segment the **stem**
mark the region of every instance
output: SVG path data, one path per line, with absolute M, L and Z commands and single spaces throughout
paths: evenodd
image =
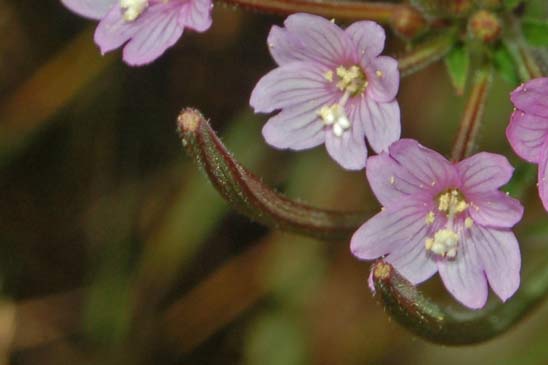
M 528 71 L 530 78 L 539 78 L 544 76 L 540 69 L 530 51 L 529 46 L 520 42 L 518 45 L 518 49 L 526 67 Z
M 232 207 L 254 220 L 273 228 L 291 231 L 327 240 L 347 239 L 367 218 L 371 216 L 373 212 L 340 212 L 319 209 L 294 201 L 275 191 L 238 163 L 218 138 L 200 112 L 190 108 L 186 108 L 180 114 L 178 120 L 178 130 L 185 150 L 203 172 L 204 171 L 214 186 Z
M 409 5 L 388 3 L 374 3 L 351 1 L 328 1 L 306 0 L 218 0 L 224 3 L 230 4 L 261 11 L 282 14 L 290 14 L 298 12 L 303 12 L 344 20 L 368 19 L 376 21 L 380 23 L 389 24 L 393 18 L 393 14 L 403 11 L 417 13 L 422 18 L 417 10 Z
M 525 82 L 531 79 L 536 78 L 543 77 L 543 74 L 535 59 L 531 53 L 531 50 L 527 43 L 524 39 L 519 22 L 514 16 L 512 16 L 505 19 L 509 26 L 509 33 L 505 40 L 504 38 L 505 45 L 508 49 L 518 69 L 518 72 L 522 81 Z
M 472 90 L 466 106 L 464 114 L 461 122 L 459 131 L 453 147 L 452 156 L 452 161 L 459 161 L 468 156 L 472 152 L 477 134 L 483 115 L 483 111 L 492 77 L 492 68 L 489 66 L 485 66 L 476 72 L 472 86 Z
M 434 37 L 423 43 L 411 51 L 397 58 L 401 77 L 407 76 L 420 70 L 439 60 L 447 54 L 452 48 L 455 38 L 455 32 L 452 29 L 444 34 Z
M 379 259 L 372 267 L 372 275 L 375 288 L 389 314 L 403 326 L 418 336 L 432 342 L 448 345 L 464 345 L 477 343 L 491 339 L 503 333 L 509 329 L 540 304 L 548 291 L 548 268 L 546 264 L 538 266 L 536 274 L 523 283 L 517 293 L 507 303 L 498 303 L 477 311 L 463 310 L 458 310 L 454 307 L 442 307 L 426 297 L 404 278 L 389 264 Z
M 518 40 L 507 40 L 505 44 L 511 55 L 517 67 L 518 73 L 521 80 L 525 82 L 531 79 L 536 78 L 543 77 L 541 70 L 536 61 L 532 55 L 528 46 L 522 42 Z

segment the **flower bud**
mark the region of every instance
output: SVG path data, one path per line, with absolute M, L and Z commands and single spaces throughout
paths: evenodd
M 501 24 L 499 19 L 492 13 L 488 11 L 484 10 L 479 10 L 470 17 L 468 24 L 468 29 L 473 38 L 481 41 L 485 43 L 489 43 L 495 41 L 501 33 Z
M 418 11 L 411 7 L 400 7 L 393 13 L 391 22 L 393 29 L 400 35 L 405 38 L 411 39 L 415 37 L 425 30 L 426 26 L 426 22 L 422 15 Z

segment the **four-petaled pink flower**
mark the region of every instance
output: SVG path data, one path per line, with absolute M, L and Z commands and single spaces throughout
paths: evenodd
M 511 117 L 510 123 L 506 131 L 507 137 L 516 154 L 527 161 L 538 164 L 538 184 L 539 192 L 544 208 L 548 211 L 548 78 L 539 78 L 530 81 L 520 86 L 513 91 L 511 95 L 511 100 L 516 108 Z
M 152 62 L 160 56 L 180 38 L 185 28 L 190 28 L 202 33 L 211 26 L 212 21 L 210 15 L 212 5 L 211 0 L 62 0 L 63 4 L 76 13 L 88 18 L 101 20 L 95 32 L 95 41 L 103 54 L 125 45 L 123 52 L 123 60 L 130 65 L 142 65 Z
M 333 23 L 321 17 L 300 13 L 289 16 L 284 23 L 285 28 L 274 26 L 269 34 L 268 43 L 271 54 L 279 67 L 270 72 L 259 81 L 252 93 L 250 103 L 256 112 L 268 113 L 282 108 L 281 112 L 269 119 L 262 132 L 267 142 L 277 148 L 299 150 L 312 148 L 325 142 L 328 153 L 344 168 L 358 170 L 365 166 L 367 155 L 365 136 L 374 151 L 379 152 L 387 149 L 389 145 L 400 138 L 400 110 L 395 98 L 399 85 L 399 73 L 396 59 L 379 55 L 384 48 L 385 36 L 384 30 L 376 23 L 369 21 L 356 22 L 343 30 Z
M 504 301 L 514 294 L 519 286 L 521 260 L 518 242 L 511 229 L 522 217 L 523 211 L 521 204 L 498 189 L 510 180 L 513 170 L 506 158 L 500 155 L 482 152 L 457 163 L 452 163 L 436 152 L 422 146 L 414 140 L 403 139 L 391 145 L 389 152 L 368 158 L 367 177 L 375 196 L 385 208 L 360 227 L 351 239 L 351 252 L 360 259 L 374 259 L 382 257 L 413 284 L 423 282 L 437 272 L 450 293 L 463 304 L 471 308 L 483 308 L 488 296 L 488 283 L 496 294 Z

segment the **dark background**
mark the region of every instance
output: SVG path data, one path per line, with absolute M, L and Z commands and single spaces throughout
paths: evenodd
M 433 345 L 412 336 L 389 319 L 366 285 L 370 265 L 351 256 L 347 242 L 322 242 L 289 234 L 271 232 L 232 212 L 185 156 L 175 133 L 175 121 L 180 108 L 193 105 L 203 112 L 237 158 L 267 181 L 291 196 L 325 208 L 360 209 L 378 205 L 369 190 L 363 172 L 344 172 L 329 158 L 323 147 L 301 153 L 276 151 L 265 144 L 259 130 L 268 117 L 253 115 L 247 100 L 257 80 L 274 66 L 264 41 L 272 24 L 282 24 L 284 18 L 215 5 L 212 29 L 203 35 L 187 30 L 177 45 L 152 65 L 134 69 L 122 63 L 119 51 L 102 58 L 92 40 L 94 23 L 72 14 L 56 1 L 0 0 L 0 364 L 243 364 L 256 365 L 345 364 L 548 364 L 548 308 L 547 303 L 508 333 L 484 345 L 456 348 Z M 399 96 L 404 135 L 448 155 L 466 99 L 454 93 L 442 63 L 402 80 Z M 507 95 L 513 86 L 498 78 L 493 83 L 479 140 L 481 150 L 502 153 L 517 162 L 503 135 L 512 109 Z M 546 253 L 546 214 L 539 205 L 534 185 L 528 194 L 526 218 L 517 231 L 521 238 L 525 272 L 530 262 Z M 436 277 L 422 287 L 442 301 L 451 301 Z M 405 44 L 391 36 L 385 53 L 396 56 L 404 51 Z

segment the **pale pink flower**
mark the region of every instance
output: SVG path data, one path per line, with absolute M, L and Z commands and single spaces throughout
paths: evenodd
M 488 296 L 488 284 L 503 301 L 512 296 L 519 286 L 521 261 L 519 245 L 511 229 L 522 217 L 523 207 L 518 201 L 497 190 L 510 180 L 513 170 L 506 158 L 500 155 L 482 152 L 453 164 L 436 152 L 422 146 L 414 140 L 403 139 L 391 145 L 389 152 L 368 158 L 367 178 L 376 197 L 384 207 L 382 211 L 362 225 L 353 236 L 351 242 L 351 251 L 357 258 L 370 260 L 382 257 L 413 284 L 422 283 L 438 271 L 446 288 L 458 301 L 471 308 L 483 308 Z
M 516 109 L 514 111 L 511 117 L 510 123 L 506 131 L 507 138 L 515 152 L 522 158 L 529 162 L 538 164 L 538 184 L 539 192 L 544 208 L 548 211 L 548 78 L 539 78 L 530 81 L 520 86 L 513 91 L 511 95 L 511 99 Z
M 167 49 L 174 45 L 181 36 L 185 28 L 189 28 L 199 32 L 204 32 L 210 27 L 212 22 L 210 14 L 212 6 L 211 0 L 62 0 L 64 5 L 76 13 L 86 17 L 100 21 L 95 33 L 95 41 L 103 54 L 123 46 L 123 58 L 126 63 L 137 66 L 149 63 L 161 56 Z
M 380 55 L 384 47 L 385 31 L 377 24 L 370 21 L 362 21 L 354 23 L 344 30 L 322 17 L 305 14 L 293 14 L 286 19 L 284 28 L 273 26 L 268 38 L 269 49 L 278 67 L 260 79 L 252 93 L 250 103 L 256 112 L 268 113 L 282 109 L 278 114 L 270 118 L 263 129 L 263 136 L 271 146 L 283 149 L 303 150 L 325 143 L 328 153 L 345 169 L 362 169 L 365 165 L 367 154 L 365 137 L 374 151 L 381 152 L 400 137 L 400 110 L 395 98 L 399 85 L 399 73 L 396 59 Z

